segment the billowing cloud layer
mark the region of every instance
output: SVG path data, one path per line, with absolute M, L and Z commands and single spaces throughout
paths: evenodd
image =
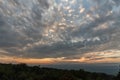
M 107 51 L 111 51 L 109 52 L 113 54 L 105 53 L 104 57 L 107 54 L 109 55 L 119 54 L 120 46 L 120 15 L 120 0 L 0 0 L 0 55 L 3 56 L 10 56 L 26 58 L 56 58 L 61 57 L 66 59 L 63 60 L 70 59 L 76 59 L 81 58 L 90 53 L 101 54 Z M 119 59 L 120 57 L 120 56 L 116 55 L 113 57 Z M 104 56 L 99 54 L 99 59 Z M 88 58 L 93 58 L 93 55 Z

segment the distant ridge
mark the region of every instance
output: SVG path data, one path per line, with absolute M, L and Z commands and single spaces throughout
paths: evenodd
M 49 68 L 38 66 L 29 66 L 23 63 L 21 64 L 2 64 L 1 62 L 0 67 L 0 80 L 120 80 L 120 71 L 117 76 L 110 75 L 103 73 L 99 73 L 84 71 L 83 69 L 75 70 L 58 69 L 53 68 Z

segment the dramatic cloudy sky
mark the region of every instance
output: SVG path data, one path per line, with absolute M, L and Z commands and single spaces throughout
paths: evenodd
M 15 63 L 22 62 L 34 64 L 35 63 L 39 64 L 39 63 L 43 64 L 56 63 L 70 63 L 74 62 L 79 63 L 119 63 L 120 61 L 120 0 L 0 0 L 0 62 L 11 62 Z

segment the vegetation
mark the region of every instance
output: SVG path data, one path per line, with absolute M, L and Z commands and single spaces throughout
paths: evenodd
M 46 68 L 42 68 L 39 66 L 28 66 L 25 64 L 0 64 L 0 80 L 120 80 L 120 71 L 117 76 L 108 75 L 103 73 L 94 73 L 85 71 L 81 69 L 79 70 L 64 70 L 60 69 Z
M 116 80 L 120 80 L 120 70 L 117 76 L 116 75 Z

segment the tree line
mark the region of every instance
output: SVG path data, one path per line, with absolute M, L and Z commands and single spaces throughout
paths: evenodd
M 0 80 L 120 80 L 120 72 L 118 72 L 118 74 L 116 76 L 110 75 L 103 73 L 99 73 L 84 71 L 83 69 L 77 70 L 67 70 L 59 69 L 49 68 L 45 68 L 38 66 L 29 66 L 25 64 L 0 64 Z

